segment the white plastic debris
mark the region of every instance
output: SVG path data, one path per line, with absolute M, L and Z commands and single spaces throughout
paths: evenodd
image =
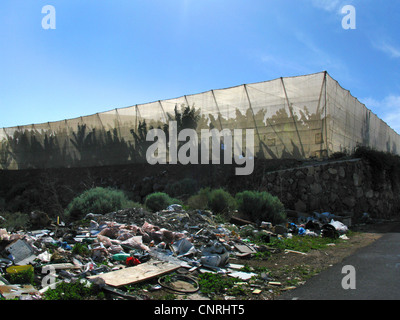
M 339 233 L 344 234 L 348 232 L 348 227 L 346 225 L 339 221 L 336 221 L 332 219 L 330 223 Z

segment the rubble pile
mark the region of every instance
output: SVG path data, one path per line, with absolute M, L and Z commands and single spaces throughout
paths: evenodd
M 7 299 L 41 299 L 46 291 L 55 288 L 59 283 L 85 280 L 99 286 L 114 297 L 133 299 L 141 299 L 122 290 L 122 286 L 131 285 L 151 279 L 158 279 L 172 272 L 179 271 L 180 275 L 195 283 L 195 289 L 189 292 L 196 292 L 200 289 L 193 275 L 208 272 L 223 274 L 246 281 L 257 274 L 243 271 L 243 265 L 234 264 L 236 259 L 250 258 L 259 251 L 274 250 L 264 245 L 258 245 L 249 241 L 248 237 L 257 235 L 266 244 L 273 238 L 289 238 L 295 235 L 304 235 L 320 237 L 346 238 L 348 227 L 328 213 L 315 214 L 300 221 L 289 222 L 284 225 L 276 225 L 263 221 L 258 225 L 242 219 L 231 220 L 231 223 L 217 224 L 211 212 L 202 210 L 186 211 L 179 205 L 171 205 L 165 210 L 154 213 L 148 212 L 140 208 L 127 209 L 102 215 L 94 213 L 88 213 L 84 219 L 86 223 L 66 225 L 58 219 L 45 229 L 22 232 L 9 232 L 5 229 L 0 229 L 0 297 Z M 30 272 L 33 278 L 27 283 L 16 284 L 10 282 L 11 276 Z

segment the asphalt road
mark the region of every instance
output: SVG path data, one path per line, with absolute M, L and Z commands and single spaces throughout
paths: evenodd
M 318 275 L 310 279 L 303 285 L 280 296 L 278 300 L 400 300 L 400 224 L 396 224 L 390 232 L 385 234 L 369 246 L 360 249 L 354 254 L 346 258 L 341 262 L 322 272 Z M 342 269 L 346 266 L 352 266 L 353 268 Z M 347 286 L 355 286 L 355 288 L 343 288 Z

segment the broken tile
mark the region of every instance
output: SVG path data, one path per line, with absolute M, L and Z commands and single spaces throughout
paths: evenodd
M 11 254 L 14 264 L 19 265 L 25 265 L 31 263 L 36 257 L 35 253 L 34 255 L 34 250 L 26 241 L 19 239 L 6 247 L 6 250 Z

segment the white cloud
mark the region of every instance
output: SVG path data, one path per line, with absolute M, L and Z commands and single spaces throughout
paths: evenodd
M 337 10 L 339 2 L 341 1 L 337 0 L 312 0 L 312 4 L 316 7 L 322 9 L 326 11 L 333 11 Z
M 366 106 L 367 108 L 372 110 L 375 114 L 389 125 L 393 129 L 400 134 L 400 95 L 390 95 L 380 100 L 372 98 L 368 98 L 361 100 Z
M 342 14 L 341 9 L 346 5 L 350 5 L 355 0 L 311 0 L 311 4 L 315 7 L 319 9 L 321 9 L 328 12 L 334 12 L 337 14 Z
M 394 46 L 386 41 L 374 41 L 376 42 L 372 42 L 373 46 L 377 49 L 385 53 L 391 57 L 394 58 L 400 58 L 400 49 Z

